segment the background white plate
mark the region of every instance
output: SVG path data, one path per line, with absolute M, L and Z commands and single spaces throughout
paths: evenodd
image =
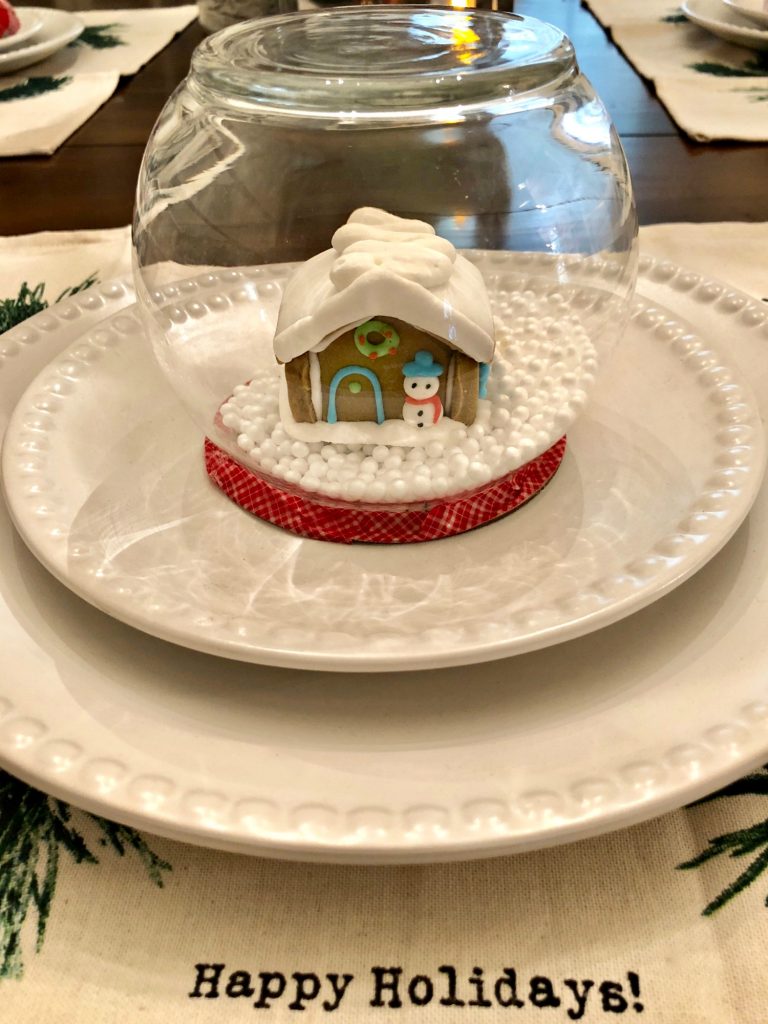
M 78 37 L 85 27 L 84 22 L 77 16 L 68 12 L 45 8 L 27 8 L 28 14 L 38 16 L 42 23 L 33 42 L 0 53 L 0 74 L 5 74 L 25 68 L 48 58 Z
M 513 516 L 466 535 L 419 546 L 340 546 L 298 538 L 245 514 L 210 485 L 203 470 L 200 435 L 158 371 L 134 306 L 82 337 L 34 381 L 14 412 L 3 449 L 3 483 L 13 519 L 29 547 L 60 580 L 101 609 L 156 636 L 198 650 L 264 664 L 349 671 L 401 671 L 473 663 L 536 649 L 593 631 L 637 610 L 681 583 L 717 552 L 741 523 L 757 493 L 764 467 L 764 438 L 755 399 L 730 362 L 666 311 L 661 315 L 639 299 L 630 326 L 582 416 L 570 430 L 566 460 L 546 490 Z M 184 293 L 199 322 L 210 296 L 218 309 L 243 291 L 243 280 L 223 281 L 208 273 L 204 283 L 187 282 Z
M 754 24 L 762 26 L 768 27 L 768 10 L 764 5 L 762 0 L 723 0 L 736 13 Z
M 19 22 L 19 30 L 14 34 L 0 39 L 0 51 L 5 51 L 19 46 L 29 41 L 43 26 L 43 21 L 38 10 L 34 8 L 19 7 L 15 9 Z
M 691 21 L 715 35 L 733 44 L 757 50 L 768 50 L 768 31 L 749 24 L 738 14 L 717 0 L 683 0 L 681 10 Z
M 242 852 L 342 861 L 415 861 L 480 856 L 548 845 L 642 820 L 701 795 L 761 763 L 768 749 L 768 488 L 764 487 L 746 522 L 724 550 L 681 588 L 621 623 L 537 653 L 475 667 L 393 675 L 338 675 L 260 668 L 181 650 L 123 626 L 75 598 L 37 563 L 3 515 L 0 521 L 0 624 L 4 670 L 0 682 L 0 762 L 18 776 L 82 807 L 163 835 Z M 641 294 L 657 304 L 660 324 L 667 306 L 706 339 L 726 343 L 768 408 L 768 312 L 755 300 L 665 262 L 642 261 Z M 33 375 L 96 316 L 131 299 L 127 288 L 118 284 L 75 297 L 4 336 L 0 345 L 0 424 Z

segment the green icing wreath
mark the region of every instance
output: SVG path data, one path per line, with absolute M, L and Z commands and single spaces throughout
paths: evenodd
M 354 337 L 356 347 L 360 353 L 370 359 L 386 356 L 397 349 L 400 339 L 398 333 L 391 325 L 379 320 L 370 320 L 355 328 Z

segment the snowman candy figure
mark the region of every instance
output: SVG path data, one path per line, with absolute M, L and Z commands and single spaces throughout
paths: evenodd
M 443 405 L 438 394 L 439 386 L 439 376 L 444 372 L 444 367 L 434 361 L 431 353 L 425 350 L 416 351 L 414 360 L 403 365 L 405 401 L 403 409 L 403 420 L 420 428 L 433 426 L 443 417 Z

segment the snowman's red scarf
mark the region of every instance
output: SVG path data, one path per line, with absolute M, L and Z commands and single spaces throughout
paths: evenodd
M 434 414 L 433 419 L 436 423 L 442 414 L 442 402 L 437 394 L 423 399 L 418 399 L 405 394 L 405 403 L 419 406 L 423 406 L 431 404 L 434 408 Z

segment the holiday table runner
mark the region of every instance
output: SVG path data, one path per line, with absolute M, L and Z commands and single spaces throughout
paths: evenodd
M 0 1018 L 22 1024 L 113 1024 L 123 1022 L 210 1024 L 252 1019 L 367 1022 L 575 1021 L 643 1020 L 653 1024 L 766 1024 L 768 987 L 765 953 L 768 936 L 768 770 L 758 770 L 702 802 L 638 826 L 557 848 L 479 862 L 389 867 L 304 865 L 221 853 L 163 839 L 78 811 L 0 772 Z M 0 308 L 5 328 L 66 294 L 129 271 L 128 228 L 105 232 L 53 233 L 0 240 Z M 693 225 L 658 225 L 640 233 L 644 252 L 685 263 L 762 297 L 768 296 L 768 225 L 733 224 Z
M 114 229 L 67 232 L 43 232 L 17 237 L 12 236 L 0 237 L 0 333 L 43 309 L 64 296 L 86 288 L 98 280 L 104 281 L 130 274 L 131 262 L 130 228 L 122 227 Z
M 134 10 L 103 10 L 77 12 L 86 27 L 80 37 L 44 61 L 8 75 L 0 75 L 0 156 L 52 153 L 112 95 L 121 76 L 134 74 L 197 16 L 195 4 L 175 7 Z
M 699 141 L 734 140 L 768 142 L 768 52 L 752 50 L 730 44 L 689 21 L 674 2 L 667 0 L 644 0 L 640 3 L 623 0 L 583 0 L 597 19 L 609 30 L 614 41 L 639 73 L 653 82 L 658 96 L 680 128 Z

